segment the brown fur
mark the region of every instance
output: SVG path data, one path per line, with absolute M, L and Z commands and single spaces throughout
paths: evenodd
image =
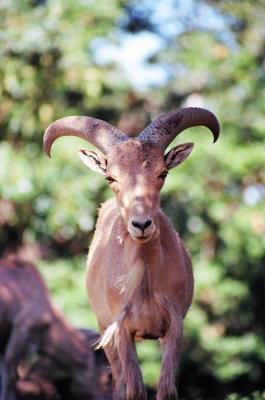
M 72 328 L 52 306 L 47 289 L 40 275 L 33 265 L 15 259 L 11 260 L 0 260 L 0 357 L 2 378 L 1 385 L 1 399 L 6 400 L 16 399 L 15 384 L 19 377 L 18 373 L 22 374 L 25 379 L 28 373 L 31 378 L 25 380 L 39 390 L 58 390 L 59 381 L 68 381 L 68 398 L 90 399 L 101 399 L 95 382 L 93 356 L 92 352 L 81 333 Z
M 60 365 L 51 357 L 40 357 L 31 367 L 21 364 L 18 368 L 18 374 L 19 378 L 16 383 L 17 391 L 21 400 L 25 400 L 29 398 L 34 399 L 38 399 L 43 398 L 53 400 L 60 398 L 70 400 L 79 400 L 80 396 L 80 382 L 72 378 L 74 372 L 75 364 L 71 365 L 73 370 L 68 370 Z M 112 382 L 110 368 L 103 350 L 93 351 L 93 372 L 97 378 L 101 394 L 100 399 L 109 400 L 113 399 L 111 394 Z M 99 333 L 87 329 L 82 329 L 78 331 L 74 331 L 74 335 L 79 332 L 78 336 L 82 341 L 84 345 L 88 348 L 88 353 L 90 356 L 91 349 L 99 339 Z M 81 382 L 81 385 L 88 384 L 85 382 Z M 85 353 L 84 348 L 82 353 Z
M 134 340 L 144 338 L 160 338 L 163 353 L 162 366 L 157 396 L 158 400 L 177 399 L 176 383 L 180 354 L 182 331 L 182 322 L 192 301 L 193 289 L 193 277 L 190 258 L 181 240 L 172 225 L 159 206 L 159 194 L 164 182 L 159 176 L 165 169 L 169 169 L 159 146 L 134 140 L 117 145 L 108 156 L 106 176 L 110 176 L 115 180 L 111 185 L 116 197 L 107 201 L 100 209 L 94 238 L 89 251 L 87 266 L 87 290 L 92 307 L 98 319 L 100 330 L 103 335 L 99 346 L 103 346 L 110 363 L 114 380 L 114 399 L 118 400 L 147 399 L 135 350 Z M 149 217 L 153 223 L 145 231 L 146 240 L 137 237 L 137 229 L 132 226 L 132 220 L 144 221 Z

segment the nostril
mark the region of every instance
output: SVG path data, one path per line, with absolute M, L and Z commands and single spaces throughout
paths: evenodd
M 142 224 L 136 221 L 132 221 L 132 225 L 137 228 L 142 229 Z
M 137 228 L 143 231 L 152 224 L 152 220 L 149 219 L 144 222 L 132 221 L 132 225 Z
M 147 228 L 147 227 L 151 225 L 152 221 L 152 220 L 149 219 L 146 221 L 145 222 L 143 225 L 143 230 Z

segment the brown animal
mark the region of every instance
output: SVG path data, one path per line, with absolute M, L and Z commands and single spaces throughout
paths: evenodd
M 66 369 L 52 358 L 46 355 L 41 357 L 30 366 L 26 365 L 19 365 L 18 370 L 19 379 L 17 381 L 16 386 L 19 397 L 19 400 L 38 399 L 57 400 L 59 398 L 63 400 L 79 400 L 79 389 L 74 391 L 74 386 L 77 382 L 72 381 L 72 377 L 75 367 L 74 363 L 71 369 Z M 93 370 L 100 387 L 101 398 L 105 400 L 111 400 L 112 384 L 110 369 L 109 365 L 103 350 L 100 349 L 93 352 Z M 77 331 L 78 333 L 78 340 L 83 342 L 81 346 L 87 346 L 90 357 L 91 349 L 100 338 L 98 333 L 89 329 L 81 329 Z
M 103 204 L 99 212 L 95 235 L 90 248 L 87 265 L 87 289 L 90 302 L 98 320 L 100 331 L 103 335 L 98 345 L 104 347 L 108 359 L 111 365 L 114 382 L 114 399 L 141 400 L 146 399 L 146 392 L 144 387 L 135 349 L 134 340 L 141 339 L 160 339 L 163 354 L 161 372 L 157 392 L 157 400 L 177 399 L 176 381 L 179 365 L 183 320 L 191 304 L 193 293 L 193 276 L 190 258 L 179 236 L 169 220 L 160 208 L 160 193 L 169 170 L 184 161 L 194 147 L 192 143 L 181 144 L 173 148 L 164 156 L 164 151 L 177 134 L 189 127 L 202 125 L 211 129 L 215 142 L 219 135 L 219 125 L 215 116 L 209 111 L 199 108 L 186 108 L 175 110 L 161 115 L 136 138 L 130 138 L 106 122 L 89 117 L 67 117 L 56 121 L 47 128 L 44 138 L 44 149 L 49 156 L 52 144 L 58 137 L 68 135 L 78 136 L 87 140 L 101 150 L 103 154 L 81 148 L 79 154 L 84 164 L 105 176 L 115 194 L 114 198 Z
M 1 400 L 16 400 L 16 382 L 20 392 L 24 390 L 27 373 L 33 378 L 27 381 L 32 383 L 31 388 L 45 392 L 50 391 L 50 396 L 55 395 L 54 391 L 66 391 L 68 399 L 93 399 L 98 400 L 103 398 L 98 392 L 98 385 L 95 373 L 92 350 L 88 347 L 86 339 L 83 335 L 66 323 L 64 319 L 52 306 L 47 289 L 40 275 L 33 265 L 15 259 L 11 260 L 0 260 L 0 350 L 1 372 Z M 24 379 L 24 387 L 20 381 Z

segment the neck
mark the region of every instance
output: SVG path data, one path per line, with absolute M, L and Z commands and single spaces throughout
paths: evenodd
M 152 238 L 146 243 L 138 243 L 135 241 L 127 234 L 123 244 L 127 260 L 126 261 L 127 269 L 124 275 L 120 276 L 117 282 L 117 287 L 119 288 L 120 292 L 129 303 L 133 297 L 134 298 L 139 295 L 147 295 L 152 285 L 152 281 L 156 271 L 156 265 L 160 264 L 161 253 L 160 240 L 160 232 L 158 226 L 157 229 Z

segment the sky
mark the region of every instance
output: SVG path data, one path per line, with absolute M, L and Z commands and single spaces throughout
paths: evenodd
M 92 46 L 95 62 L 100 65 L 104 65 L 115 62 L 119 60 L 120 67 L 130 83 L 140 91 L 147 89 L 151 86 L 158 86 L 165 83 L 170 77 L 168 72 L 161 64 L 155 63 L 152 64 L 148 63 L 148 59 L 157 53 L 162 52 L 167 46 L 187 29 L 195 29 L 215 32 L 218 38 L 231 48 L 236 46 L 234 38 L 228 26 L 227 20 L 208 4 L 201 0 L 159 0 L 155 2 L 150 0 L 143 0 L 141 1 L 135 1 L 135 6 L 132 14 L 136 17 L 147 15 L 151 23 L 154 28 L 154 32 L 144 30 L 138 33 L 126 33 L 120 29 L 117 30 L 118 42 L 111 45 L 109 39 L 97 38 L 93 41 Z M 124 17 L 122 24 L 126 24 L 126 15 Z

